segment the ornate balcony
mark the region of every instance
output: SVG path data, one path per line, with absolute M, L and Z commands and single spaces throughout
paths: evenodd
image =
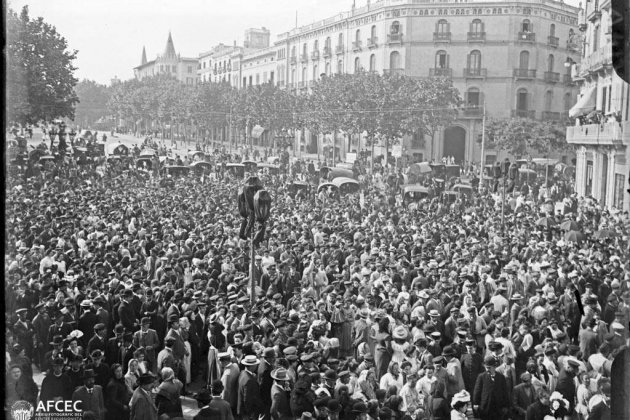
M 401 33 L 396 33 L 394 34 L 388 34 L 388 44 L 392 45 L 397 44 L 402 44 L 402 38 L 403 34 Z
M 517 41 L 529 43 L 534 43 L 536 40 L 536 34 L 533 32 L 522 32 L 522 31 L 518 33 L 518 36 Z
M 512 110 L 511 116 L 513 117 L 526 118 L 535 119 L 535 110 L 520 110 L 516 109 L 518 110 Z
M 297 57 L 295 56 L 291 56 L 289 60 L 291 65 L 292 63 L 293 65 L 297 63 Z
M 572 85 L 573 83 L 573 82 L 572 78 L 570 74 L 564 74 L 562 78 L 563 83 L 568 85 Z
M 558 47 L 559 43 L 559 38 L 554 36 L 548 36 L 548 45 L 552 47 Z
M 323 56 L 326 60 L 326 58 L 330 58 L 332 56 L 332 52 L 330 47 L 324 47 L 323 52 Z
M 483 107 L 480 105 L 468 105 L 462 108 L 463 116 L 471 118 L 469 117 L 475 118 L 484 116 L 483 115 Z
M 311 54 L 311 59 L 312 61 L 316 61 L 319 60 L 319 50 L 313 50 Z
M 545 72 L 544 75 L 544 81 L 548 83 L 555 83 L 559 82 L 560 78 L 560 74 L 556 72 Z
M 485 42 L 486 38 L 486 33 L 485 31 L 483 32 L 468 32 L 467 35 L 468 42 Z
M 463 69 L 463 77 L 466 78 L 486 78 L 487 76 L 487 69 L 485 68 L 471 68 L 467 67 Z
M 452 69 L 450 68 L 431 68 L 430 71 L 430 77 L 448 77 L 448 78 L 452 77 Z
M 308 62 L 309 56 L 308 58 L 308 54 L 304 54 L 306 53 L 302 54 L 301 53 L 300 60 L 303 64 L 304 63 Z
M 450 42 L 451 40 L 451 32 L 434 32 L 433 37 L 434 42 Z
M 621 145 L 624 141 L 624 129 L 627 130 L 630 126 L 628 122 L 624 123 L 624 126 L 617 122 L 611 122 L 609 123 L 584 125 L 567 127 L 566 141 L 570 144 L 589 145 L 605 145 L 616 146 Z
M 360 52 L 362 49 L 362 41 L 354 41 L 352 44 L 352 48 L 353 52 Z
M 376 48 L 378 47 L 378 37 L 370 37 L 372 38 L 368 38 L 368 42 L 367 45 L 369 49 Z
M 526 69 L 516 68 L 514 69 L 513 70 L 513 77 L 517 79 L 535 79 L 536 77 L 536 70 L 534 69 Z
M 344 46 L 342 45 L 337 45 L 335 51 L 337 55 L 341 55 L 344 54 Z

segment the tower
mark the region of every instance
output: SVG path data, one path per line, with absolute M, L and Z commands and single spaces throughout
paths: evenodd
M 141 62 L 141 65 L 145 65 L 147 63 L 146 50 L 144 46 L 143 46 Z
M 168 38 L 162 58 L 178 59 L 177 58 L 172 38 L 170 31 L 169 30 L 169 34 Z

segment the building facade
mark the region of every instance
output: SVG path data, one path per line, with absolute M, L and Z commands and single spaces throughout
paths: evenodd
M 630 211 L 630 196 L 627 191 L 630 172 L 630 86 L 617 75 L 612 66 L 611 19 L 611 0 L 595 1 L 587 2 L 580 20 L 580 29 L 584 36 L 582 61 L 573 66 L 573 76 L 580 88 L 580 96 L 571 111 L 571 116 L 578 118 L 576 125 L 567 128 L 567 141 L 576 147 L 576 190 L 579 196 L 595 198 L 602 206 Z
M 400 73 L 419 78 L 444 76 L 452 78 L 455 86 L 462 94 L 466 107 L 454 125 L 446 128 L 433 139 L 407 138 L 403 143 L 402 152 L 418 160 L 439 159 L 444 156 L 452 156 L 458 161 L 480 161 L 481 146 L 477 140 L 481 131 L 484 102 L 488 116 L 499 118 L 515 116 L 540 119 L 563 120 L 575 100 L 577 90 L 564 63 L 568 58 L 578 62 L 580 54 L 574 38 L 578 25 L 578 9 L 560 2 L 548 0 L 497 1 L 445 1 L 438 3 L 413 0 L 382 0 L 279 35 L 276 45 L 278 49 L 278 85 L 285 81 L 289 88 L 304 90 L 322 74 L 351 73 L 360 70 Z M 327 143 L 305 132 L 295 145 L 304 151 L 320 149 Z M 336 156 L 343 158 L 346 152 L 354 152 L 364 142 L 357 138 L 348 142 L 336 138 Z M 497 150 L 487 150 L 486 161 L 491 162 L 500 157 Z
M 170 32 L 162 55 L 157 55 L 155 59 L 148 62 L 145 48 L 143 48 L 141 61 L 140 65 L 134 68 L 134 75 L 136 79 L 141 80 L 146 77 L 150 77 L 160 74 L 167 74 L 171 75 L 181 82 L 188 84 L 197 84 L 198 60 L 195 58 L 185 58 L 176 53 Z

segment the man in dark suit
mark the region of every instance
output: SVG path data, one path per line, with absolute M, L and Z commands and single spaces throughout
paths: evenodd
M 119 358 L 121 362 L 123 369 L 123 373 L 127 373 L 129 361 L 134 358 L 134 353 L 136 349 L 133 345 L 133 335 L 130 333 L 125 333 L 123 336 L 122 345 L 119 350 Z
M 472 400 L 474 409 L 481 420 L 500 420 L 505 419 L 508 413 L 509 403 L 506 380 L 501 374 L 496 372 L 498 361 L 494 356 L 490 355 L 485 358 L 484 363 L 487 371 L 479 375 L 476 381 Z
M 65 318 L 64 314 L 59 313 L 55 318 L 55 323 L 50 326 L 48 333 L 48 342 L 52 342 L 54 337 L 58 335 L 62 336 L 64 339 L 72 332 L 72 328 L 70 324 L 65 323 Z
M 526 420 L 543 420 L 546 416 L 551 414 L 549 403 L 549 391 L 544 387 L 538 389 L 537 396 L 537 400 L 528 407 L 526 413 Z
M 119 351 L 122 344 L 124 329 L 122 325 L 118 324 L 114 329 L 114 337 L 108 339 L 105 349 L 105 359 L 107 364 L 111 366 L 116 363 L 122 363 L 122 360 L 119 359 L 120 351 Z
M 152 389 L 156 379 L 151 373 L 141 375 L 138 379 L 138 386 L 134 392 L 129 403 L 130 411 L 130 420 L 158 420 L 158 410 L 149 391 Z
M 464 381 L 465 388 L 472 396 L 476 379 L 479 374 L 483 372 L 483 356 L 476 351 L 476 341 L 471 338 L 466 340 L 466 346 L 467 352 L 461 356 L 460 360 L 461 364 L 462 374 Z
M 561 393 L 566 400 L 569 401 L 569 407 L 568 411 L 571 415 L 574 411 L 576 395 L 575 377 L 579 368 L 579 363 L 575 360 L 569 358 L 565 368 L 561 370 L 558 376 L 558 381 L 556 385 L 555 391 Z
M 109 311 L 106 309 L 107 303 L 106 299 L 102 296 L 97 296 L 92 302 L 95 309 L 95 314 L 99 319 L 99 323 L 105 324 L 105 329 L 106 333 L 105 338 L 108 338 L 111 326 L 111 319 Z
M 260 392 L 264 408 L 265 419 L 269 417 L 269 409 L 271 405 L 271 389 L 273 384 L 273 380 L 271 377 L 271 373 L 273 369 L 276 356 L 274 348 L 265 348 L 263 354 L 263 359 L 258 366 L 258 382 L 260 386 Z
M 588 420 L 611 420 L 611 400 L 610 402 L 611 394 L 611 384 L 607 382 L 604 382 L 601 387 L 602 395 L 603 397 L 601 401 L 593 407 L 589 415 Z M 614 417 L 617 418 L 622 418 L 620 417 Z
M 106 348 L 106 343 L 105 339 L 106 329 L 105 324 L 101 323 L 97 323 L 94 327 L 94 335 L 89 339 L 86 351 L 87 354 L 92 354 L 93 351 L 98 349 L 104 352 Z
M 281 367 L 271 372 L 271 376 L 274 381 L 271 391 L 271 398 L 272 402 L 270 412 L 272 418 L 279 420 L 291 420 L 294 418 L 290 407 L 290 389 L 288 386 L 288 382 L 290 378 L 286 369 Z
M 528 371 L 520 375 L 521 383 L 515 387 L 512 394 L 513 416 L 514 420 L 525 420 L 528 407 L 536 401 L 536 395 L 534 387 L 532 385 L 532 376 Z
M 133 346 L 136 348 L 144 348 L 147 361 L 149 365 L 149 369 L 155 374 L 157 373 L 157 354 L 159 350 L 160 344 L 157 333 L 154 329 L 149 328 L 151 321 L 151 317 L 143 317 L 141 321 L 141 329 L 133 334 Z
M 105 420 L 105 411 L 103 391 L 101 386 L 95 384 L 95 375 L 93 370 L 88 369 L 84 371 L 83 377 L 84 381 L 84 385 L 75 389 L 72 396 L 72 400 L 75 402 L 80 402 L 79 406 L 83 413 L 89 411 L 93 412 L 97 420 Z
M 196 420 L 232 420 L 234 419 L 231 408 L 229 403 L 221 398 L 221 394 L 223 390 L 223 386 L 220 380 L 214 380 L 211 385 L 212 396 L 210 396 L 207 391 L 202 391 L 197 398 L 200 403 L 205 405 L 193 419 Z
M 82 339 L 84 344 L 87 345 L 95 332 L 94 328 L 99 322 L 99 318 L 94 312 L 92 308 L 92 302 L 89 300 L 84 300 L 81 304 L 82 311 L 84 311 L 79 318 L 78 323 L 78 329 L 82 331 L 84 335 L 83 335 Z
M 240 374 L 238 386 L 238 414 L 242 420 L 258 420 L 259 415 L 264 412 L 264 408 L 256 373 L 257 367 L 259 363 L 258 359 L 252 355 L 246 355 L 241 362 L 245 369 Z
M 134 309 L 130 302 L 131 298 L 132 300 L 133 293 L 131 289 L 126 289 L 122 294 L 121 302 L 118 308 L 118 313 L 120 322 L 123 326 L 125 328 L 126 332 L 133 333 L 135 329 L 136 322 L 136 318 Z

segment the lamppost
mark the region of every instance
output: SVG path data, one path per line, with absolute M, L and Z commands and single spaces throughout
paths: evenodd
M 243 219 L 241 225 L 239 235 L 241 239 L 250 241 L 250 268 L 249 272 L 251 289 L 250 294 L 252 306 L 255 303 L 256 298 L 255 266 L 255 248 L 263 241 L 266 229 L 266 223 L 270 216 L 271 204 L 272 201 L 269 192 L 264 189 L 261 180 L 255 176 L 250 176 L 245 182 L 241 191 L 238 196 L 238 205 L 239 213 Z M 259 226 L 258 231 L 254 230 L 257 222 Z

